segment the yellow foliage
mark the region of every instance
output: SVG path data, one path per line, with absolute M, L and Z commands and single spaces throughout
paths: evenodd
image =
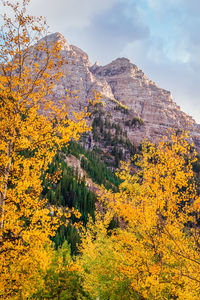
M 44 278 L 44 287 L 40 287 L 38 284 L 38 289 L 34 296 L 35 296 L 35 299 L 87 299 L 84 297 L 82 297 L 82 290 L 80 274 L 80 267 L 72 259 L 70 254 L 70 250 L 68 245 L 65 240 L 62 246 L 56 251 L 54 251 L 54 255 L 52 255 L 52 259 L 51 263 L 47 269 Z
M 84 113 L 74 115 L 74 120 L 69 119 L 65 104 L 56 106 L 51 100 L 52 92 L 54 87 L 53 82 L 57 82 L 62 76 L 60 69 L 64 61 L 60 54 L 61 44 L 51 45 L 44 40 L 35 44 L 42 35 L 46 33 L 46 22 L 41 18 L 36 18 L 28 15 L 26 11 L 29 0 L 24 0 L 19 3 L 15 1 L 4 1 L 4 5 L 12 10 L 13 19 L 4 14 L 2 22 L 2 30 L 0 34 L 1 43 L 0 50 L 0 210 L 0 298 L 5 299 L 16 296 L 18 300 L 20 296 L 26 298 L 33 292 L 36 284 L 42 284 L 41 275 L 51 259 L 45 247 L 50 243 L 49 237 L 55 234 L 55 230 L 59 225 L 59 217 L 63 212 L 51 208 L 51 213 L 46 207 L 46 199 L 41 199 L 42 185 L 41 173 L 46 171 L 58 149 L 69 142 L 71 138 L 78 139 L 81 133 L 88 129 Z M 42 53 L 42 60 L 38 63 L 36 53 Z M 52 180 L 56 181 L 59 176 L 59 171 Z M 58 216 L 52 219 L 52 214 Z M 45 115 L 40 112 L 46 110 Z
M 109 236 L 110 231 L 109 228 L 109 224 L 113 217 L 113 215 L 109 210 L 103 215 L 99 212 L 96 213 L 95 218 L 95 223 L 90 219 L 87 225 L 87 230 L 84 231 L 82 235 L 82 243 L 80 249 L 82 255 L 81 256 L 78 262 L 80 270 L 82 274 L 83 281 L 82 282 L 84 290 L 90 295 L 91 299 L 114 299 L 112 300 L 122 299 L 126 300 L 135 299 L 133 291 L 131 287 L 131 282 L 127 276 L 121 272 L 121 264 L 126 262 L 121 249 L 121 244 L 111 236 Z
M 129 278 L 132 288 L 137 294 L 149 299 L 196 299 L 200 299 L 200 229 L 198 223 L 200 198 L 197 193 L 192 167 L 192 163 L 196 160 L 195 154 L 189 144 L 187 134 L 178 135 L 172 133 L 171 142 L 164 138 L 158 145 L 146 144 L 143 149 L 143 155 L 136 158 L 138 162 L 138 174 L 133 174 L 130 167 L 130 163 L 122 163 L 122 168 L 117 173 L 123 181 L 118 192 L 105 191 L 100 200 L 105 210 L 112 215 L 118 218 L 119 226 L 103 238 L 106 247 L 102 246 L 102 250 L 96 249 L 98 238 L 92 239 L 89 232 L 83 243 L 83 261 L 88 261 L 88 256 L 95 256 L 95 261 L 102 258 L 102 252 L 111 247 L 112 257 L 108 258 L 110 264 L 114 257 L 117 272 L 124 278 Z M 88 271 L 89 276 L 97 276 L 96 279 L 91 278 L 91 282 L 97 280 L 100 269 L 95 266 Z M 107 228 L 101 221 L 101 225 L 96 224 L 96 235 Z M 91 290 L 91 284 L 86 280 L 86 287 Z

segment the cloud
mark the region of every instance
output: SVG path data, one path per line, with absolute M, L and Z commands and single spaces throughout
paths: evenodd
M 123 45 L 128 42 L 132 40 L 136 40 L 146 38 L 149 33 L 148 27 L 143 23 L 140 17 L 139 12 L 136 5 L 131 5 L 127 7 L 131 10 L 129 12 L 127 8 L 123 3 L 118 3 L 109 10 L 108 10 L 103 14 L 99 14 L 93 17 L 92 24 L 93 25 L 90 30 L 90 33 L 94 36 L 97 34 L 105 43 L 105 44 L 109 43 L 112 37 L 112 43 L 119 45 L 119 44 Z
M 189 14 L 195 16 L 199 19 L 200 3 L 200 1 L 198 0 L 182 0 L 183 3 L 182 3 L 187 11 L 188 13 Z
M 57 1 L 53 0 L 32 0 L 30 7 L 30 11 L 35 15 L 39 15 L 46 16 L 49 24 L 50 24 L 52 30 L 57 31 L 62 31 L 71 27 L 80 29 L 90 26 L 90 21 L 93 15 L 97 13 L 102 13 L 109 9 L 116 3 L 121 0 L 100 0 L 102 1 L 96 0 L 61 0 Z
M 145 0 L 145 1 L 150 8 L 153 9 L 156 14 L 162 16 L 166 16 L 166 13 L 173 12 L 174 10 L 174 12 L 182 7 L 185 1 L 189 1 L 187 0 Z M 189 0 L 192 1 L 194 0 Z
M 120 1 L 112 6 L 111 8 L 103 12 L 99 12 L 93 15 L 91 19 L 91 25 L 88 27 L 78 31 L 73 28 L 66 30 L 66 36 L 73 36 L 73 40 L 79 42 L 79 46 L 81 45 L 84 49 L 91 54 L 92 59 L 96 59 L 101 61 L 101 63 L 107 63 L 111 60 L 117 57 L 127 43 L 138 40 L 145 39 L 149 36 L 149 28 L 144 23 L 141 16 L 140 11 L 134 3 L 126 4 L 125 5 L 124 1 Z

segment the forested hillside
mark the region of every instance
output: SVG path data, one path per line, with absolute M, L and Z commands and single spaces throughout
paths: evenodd
M 106 189 L 111 189 L 114 191 L 118 191 L 118 187 L 121 181 L 101 160 L 96 152 L 97 151 L 86 151 L 78 142 L 70 142 L 69 146 L 65 148 L 55 156 L 53 161 L 49 166 L 48 172 L 44 176 L 42 196 L 47 198 L 49 205 L 54 205 L 60 207 L 69 207 L 70 209 L 75 208 L 82 214 L 79 220 L 74 216 L 71 217 L 71 221 L 67 226 L 61 225 L 58 229 L 56 235 L 53 239 L 55 243 L 55 247 L 61 246 L 64 241 L 67 240 L 71 247 L 72 254 L 77 253 L 77 243 L 80 243 L 80 237 L 77 231 L 73 226 L 73 221 L 80 222 L 86 227 L 89 216 L 91 216 L 94 220 L 95 210 L 95 205 L 97 201 L 97 193 L 101 185 L 104 185 Z M 76 167 L 69 167 L 66 162 L 66 157 L 70 154 L 75 156 L 80 160 L 82 169 L 86 171 L 85 175 L 81 177 L 80 173 Z M 59 179 L 52 180 L 59 169 Z M 90 187 L 87 182 L 86 177 L 92 179 Z

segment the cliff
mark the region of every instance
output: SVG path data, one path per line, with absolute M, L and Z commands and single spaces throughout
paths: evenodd
M 131 143 L 140 144 L 144 138 L 149 140 L 155 142 L 172 129 L 178 130 L 185 129 L 189 129 L 193 141 L 198 150 L 200 149 L 200 126 L 195 122 L 193 118 L 181 111 L 180 107 L 173 101 L 171 93 L 159 87 L 145 75 L 143 71 L 133 64 L 126 58 L 119 58 L 110 63 L 105 66 L 100 66 L 96 63 L 92 65 L 87 54 L 77 47 L 69 44 L 62 34 L 58 33 L 54 33 L 44 38 L 49 42 L 53 43 L 59 40 L 62 44 L 61 56 L 68 62 L 63 65 L 62 69 L 64 76 L 59 82 L 55 83 L 55 87 L 53 97 L 54 101 L 59 102 L 60 100 L 65 101 L 67 95 L 69 95 L 71 105 L 76 112 L 80 111 L 86 106 L 88 106 L 88 99 L 94 99 L 94 90 L 101 93 L 101 105 L 97 107 L 101 113 L 101 119 L 117 126 L 120 126 L 121 134 L 125 134 Z M 92 115 L 90 121 L 92 123 L 97 114 L 96 110 L 92 107 L 91 111 Z M 111 135 L 115 134 L 111 126 L 110 131 Z M 97 139 L 97 144 L 102 147 L 101 143 Z M 89 136 L 92 141 L 93 143 L 93 135 Z

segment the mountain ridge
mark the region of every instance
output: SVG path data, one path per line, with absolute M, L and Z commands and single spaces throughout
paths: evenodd
M 69 95 L 71 97 L 72 93 L 78 97 L 77 101 L 73 95 L 71 102 L 74 111 L 78 112 L 88 105 L 88 99 L 94 99 L 94 90 L 101 94 L 102 110 L 105 115 L 104 120 L 109 116 L 111 122 L 119 123 L 123 130 L 126 130 L 128 137 L 132 143 L 140 144 L 144 138 L 153 142 L 157 142 L 162 136 L 173 129 L 178 130 L 190 130 L 191 134 L 191 138 L 198 150 L 200 150 L 200 125 L 196 123 L 192 117 L 182 111 L 178 105 L 174 102 L 170 92 L 157 86 L 156 83 L 149 79 L 141 69 L 140 69 L 128 59 L 123 57 L 115 59 L 110 63 L 102 67 L 98 63 L 92 64 L 89 59 L 88 54 L 76 46 L 69 44 L 64 36 L 57 32 L 44 37 L 47 42 L 54 43 L 58 41 L 61 43 L 61 55 L 69 62 L 61 67 L 64 75 L 59 82 L 55 83 L 55 87 L 53 96 L 53 100 L 57 102 L 60 100 L 64 101 L 65 96 Z M 134 118 L 139 118 L 143 120 L 143 124 L 134 124 L 130 125 Z M 124 113 L 122 106 L 127 107 L 127 111 Z M 92 122 L 92 116 L 90 121 Z

